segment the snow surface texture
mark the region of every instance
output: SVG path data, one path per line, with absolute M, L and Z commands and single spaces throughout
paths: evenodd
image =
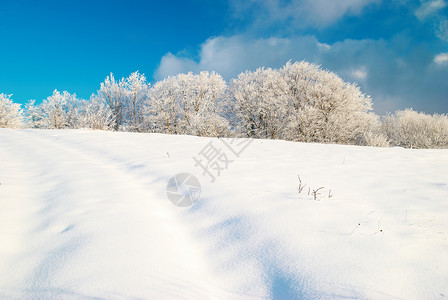
M 448 298 L 448 150 L 419 150 L 293 143 L 284 141 L 254 140 L 238 158 L 226 151 L 232 161 L 213 183 L 193 161 L 209 142 L 226 152 L 220 140 L 187 136 L 72 130 L 18 130 L 0 129 L 0 299 L 7 299 L 408 299 Z M 183 172 L 192 173 L 201 181 L 201 196 L 194 206 L 187 208 L 176 207 L 166 197 L 166 186 L 171 176 Z M 317 201 L 313 200 L 312 190 L 322 186 Z M 306 186 L 299 195 L 297 174 Z

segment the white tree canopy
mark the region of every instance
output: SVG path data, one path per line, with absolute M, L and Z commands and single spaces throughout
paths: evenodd
M 210 73 L 205 71 L 195 75 L 191 73 L 177 75 L 156 83 L 150 90 L 149 103 L 149 120 L 154 131 L 169 133 L 184 134 L 189 134 L 203 136 L 221 136 L 230 130 L 227 120 L 223 116 L 223 107 L 226 88 L 226 84 L 221 76 L 214 72 Z
M 372 100 L 356 84 L 343 81 L 339 76 L 316 65 L 301 60 L 301 62 L 288 62 L 280 69 L 262 68 L 242 73 L 228 85 L 218 73 L 203 71 L 198 74 L 188 73 L 169 77 L 150 86 L 145 76 L 137 71 L 117 81 L 112 73 L 101 83 L 99 91 L 88 100 L 79 99 L 73 93 L 55 91 L 38 106 L 33 99 L 26 104 L 24 117 L 19 105 L 12 102 L 11 95 L 0 94 L 0 127 L 21 127 L 25 118 L 27 126 L 34 128 L 88 128 L 106 130 L 140 131 L 203 136 L 232 137 L 237 136 L 270 139 L 281 139 L 306 142 L 354 144 L 385 147 L 389 145 L 418 148 L 448 147 L 448 115 L 428 115 L 410 110 L 398 111 L 381 119 L 372 112 Z
M 357 85 L 345 82 L 334 73 L 322 69 L 315 65 L 303 61 L 292 63 L 288 62 L 280 71 L 288 85 L 290 98 L 288 107 L 289 117 L 289 123 L 286 132 L 287 139 L 298 141 L 351 144 L 358 143 L 366 133 L 379 126 L 377 115 L 371 114 L 372 102 L 370 97 L 361 92 Z
M 11 99 L 11 95 L 7 95 L 0 92 L 0 128 L 20 128 L 23 124 L 23 119 L 22 112 L 20 108 L 20 104 L 13 103 Z
M 392 145 L 410 148 L 444 148 L 448 147 L 448 116 L 436 114 L 432 115 L 416 112 L 411 109 L 407 109 L 402 111 L 396 111 L 394 114 L 386 116 L 383 121 L 383 130 L 389 139 Z
M 264 138 L 279 139 L 284 137 L 284 131 L 288 114 L 288 104 L 289 96 L 287 83 L 278 70 L 260 68 L 253 72 L 249 72 L 241 73 L 237 79 L 232 80 L 229 88 L 230 100 L 234 103 L 228 106 L 234 111 L 230 115 L 234 116 L 234 124 L 238 131 L 245 136 L 260 138 Z
M 146 82 L 146 77 L 137 71 L 126 78 L 122 78 L 120 81 L 116 81 L 112 72 L 101 85 L 97 96 L 102 99 L 102 102 L 106 103 L 109 107 L 112 113 L 112 117 L 114 121 L 113 129 L 118 130 L 123 127 L 131 131 L 138 131 L 143 130 L 143 119 L 144 103 L 147 101 L 149 88 L 149 83 Z
M 80 107 L 80 100 L 76 99 L 76 94 L 71 94 L 66 91 L 60 92 L 54 89 L 53 95 L 48 97 L 42 102 L 40 110 L 42 113 L 42 120 L 44 127 L 49 128 L 59 129 L 66 128 L 78 128 L 80 123 L 79 124 L 79 120 L 81 116 Z

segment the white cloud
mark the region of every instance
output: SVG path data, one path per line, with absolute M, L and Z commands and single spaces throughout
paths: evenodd
M 432 23 L 436 36 L 443 41 L 448 42 L 448 19 L 446 15 L 443 11 L 447 6 L 446 0 L 430 0 L 422 3 L 421 7 L 418 8 L 415 12 L 415 14 L 420 21 Z
M 199 71 L 199 67 L 193 60 L 186 58 L 176 56 L 171 53 L 168 53 L 162 57 L 160 64 L 154 75 L 155 79 L 163 79 L 169 76 L 175 75 L 180 73 L 195 72 Z
M 167 53 L 161 60 L 160 65 L 154 75 L 157 80 L 180 73 L 197 72 L 203 70 L 216 71 L 228 80 L 247 70 L 252 71 L 261 66 L 277 68 L 282 66 L 289 60 L 295 61 L 306 60 L 331 70 L 347 81 L 359 83 L 364 92 L 373 96 L 377 112 L 383 114 L 388 111 L 410 107 L 427 112 L 442 111 L 448 112 L 448 103 L 446 99 L 448 87 L 444 81 L 448 76 L 448 68 L 438 68 L 437 65 L 448 64 L 448 53 L 441 53 L 435 56 L 431 49 L 420 48 L 409 45 L 411 51 L 403 51 L 404 43 L 399 41 L 404 37 L 399 35 L 390 40 L 345 40 L 329 44 L 319 42 L 314 35 L 295 35 L 294 30 L 284 33 L 288 38 L 273 37 L 269 38 L 249 38 L 259 32 L 265 33 L 270 31 L 265 29 L 290 28 L 296 29 L 326 27 L 337 22 L 348 15 L 360 16 L 365 8 L 383 0 L 257 0 L 229 0 L 233 8 L 234 17 L 239 18 L 249 26 L 243 35 L 236 35 L 228 37 L 220 36 L 208 39 L 202 44 L 196 60 L 189 55 Z M 442 40 L 448 41 L 448 20 L 445 14 L 448 0 L 421 0 L 421 5 L 414 13 L 421 22 L 426 22 L 433 25 L 435 34 Z M 409 0 L 394 0 L 405 6 Z
M 252 17 L 251 12 L 256 11 L 259 17 L 253 20 L 254 27 L 267 27 L 273 24 L 285 22 L 291 22 L 295 25 L 301 27 L 311 26 L 312 27 L 323 27 L 328 26 L 336 22 L 340 19 L 347 15 L 358 15 L 362 13 L 363 8 L 371 4 L 380 2 L 382 0 L 336 0 L 332 1 L 324 0 L 293 0 L 286 2 L 282 0 L 254 0 L 250 1 L 230 0 L 231 5 L 234 10 L 234 15 L 242 19 L 247 19 Z
M 438 28 L 436 29 L 436 33 L 439 38 L 444 41 L 448 42 L 448 19 L 444 18 L 445 19 L 441 19 L 439 22 Z
M 393 43 L 383 40 L 346 40 L 329 45 L 321 43 L 313 36 L 296 36 L 289 38 L 268 38 L 252 39 L 245 36 L 239 35 L 228 37 L 221 36 L 209 39 L 202 44 L 197 61 L 185 57 L 181 54 L 177 55 L 169 53 L 162 58 L 160 65 L 153 77 L 158 80 L 180 73 L 197 72 L 203 70 L 216 71 L 228 80 L 247 70 L 254 70 L 261 66 L 277 68 L 282 66 L 289 60 L 296 61 L 305 60 L 319 65 L 336 73 L 347 81 L 359 83 L 363 91 L 373 96 L 374 102 L 374 107 L 379 114 L 412 106 L 416 109 L 431 112 L 448 111 L 448 105 L 446 98 L 448 87 L 444 81 L 448 76 L 448 68 L 433 68 L 434 63 L 444 63 L 448 58 L 448 53 L 442 53 L 435 57 L 431 52 L 420 52 L 417 58 L 410 52 L 409 56 L 403 56 L 402 52 L 394 47 Z
M 445 8 L 447 4 L 444 0 L 431 0 L 423 3 L 415 12 L 415 14 L 419 20 L 424 20 L 429 17 L 433 15 L 438 13 L 441 9 Z
M 328 50 L 330 46 L 320 43 L 313 36 L 304 36 L 288 38 L 249 39 L 242 36 L 234 36 L 230 37 L 218 37 L 207 40 L 201 47 L 200 55 L 200 60 L 196 61 L 169 53 L 162 58 L 160 65 L 154 76 L 155 78 L 159 80 L 171 75 L 175 75 L 179 73 L 194 72 L 201 70 L 215 71 L 219 73 L 227 80 L 246 70 L 254 70 L 259 67 L 263 66 L 268 67 L 278 67 L 284 64 L 289 60 L 301 60 L 305 58 L 309 60 L 316 61 L 319 53 Z
M 445 64 L 447 64 L 448 62 L 448 52 L 446 53 L 441 53 L 435 56 L 434 61 L 435 63 L 440 65 Z
M 352 76 L 353 77 L 359 81 L 363 81 L 367 79 L 368 73 L 365 67 L 363 67 L 361 68 L 352 70 L 351 74 Z
M 317 0 L 307 0 L 303 1 L 293 1 L 294 9 L 290 12 L 293 14 L 299 13 L 300 17 L 301 18 L 305 17 L 310 24 L 322 25 L 326 26 L 335 22 L 347 15 L 359 15 L 364 7 L 371 4 L 380 1 L 372 0 L 341 0 L 337 1 Z

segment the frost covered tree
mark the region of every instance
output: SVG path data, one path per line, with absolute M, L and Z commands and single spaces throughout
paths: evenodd
M 144 103 L 147 101 L 149 86 L 144 75 L 137 72 L 132 73 L 128 78 L 123 78 L 117 82 L 112 73 L 111 73 L 101 85 L 97 95 L 109 106 L 114 122 L 113 130 L 119 130 L 120 128 L 133 131 L 138 130 L 136 131 L 142 130 L 143 122 L 143 117 Z
M 180 132 L 180 127 L 178 123 L 180 107 L 179 108 L 180 103 L 177 100 L 178 93 L 177 92 L 177 81 L 176 77 L 169 77 L 156 83 L 151 88 L 149 94 L 149 107 L 146 112 L 147 118 L 147 123 L 149 124 L 149 128 L 153 131 L 164 133 L 174 134 Z
M 60 92 L 54 89 L 53 95 L 48 97 L 42 102 L 41 107 L 43 123 L 46 128 L 62 129 L 63 128 L 79 128 L 81 115 L 80 108 L 80 100 L 77 99 L 75 94 L 71 94 L 66 91 Z
M 290 99 L 288 105 L 289 118 L 286 134 L 287 139 L 296 141 L 353 144 L 357 143 L 373 128 L 379 125 L 377 116 L 370 112 L 372 108 L 371 98 L 361 92 L 357 85 L 345 82 L 334 73 L 324 70 L 315 65 L 303 61 L 292 63 L 288 62 L 280 71 L 288 84 Z
M 407 109 L 402 111 L 398 111 L 391 115 L 386 116 L 383 120 L 382 125 L 383 130 L 389 139 L 391 144 L 396 146 L 400 146 L 408 148 L 448 148 L 448 116 L 444 114 L 440 115 L 438 114 L 430 115 L 423 113 L 414 111 L 411 109 Z
M 144 122 L 143 117 L 144 106 L 147 101 L 149 89 L 149 85 L 146 81 L 145 76 L 137 71 L 137 72 L 132 73 L 129 77 L 125 79 L 123 86 L 124 86 L 126 96 L 125 101 L 125 122 L 127 126 L 128 130 L 137 131 L 141 131 Z
M 320 69 L 318 66 L 303 61 L 294 63 L 288 62 L 281 70 L 266 69 L 262 68 L 252 72 L 244 72 L 231 82 L 229 89 L 230 100 L 229 105 L 234 126 L 244 135 L 258 138 L 287 139 L 295 141 L 352 144 L 369 141 L 377 143 L 381 143 L 381 137 L 371 132 L 379 126 L 378 117 L 371 112 L 372 106 L 370 97 L 363 94 L 355 84 L 346 83 L 334 73 Z
M 35 100 L 33 99 L 28 102 L 25 106 L 25 113 L 27 126 L 31 128 L 46 128 L 47 124 L 44 118 L 44 113 L 42 105 L 37 105 L 35 104 Z
M 67 92 L 60 93 L 55 89 L 53 95 L 44 100 L 40 105 L 36 105 L 34 100 L 30 100 L 25 107 L 25 113 L 27 121 L 27 125 L 32 128 L 52 128 L 56 129 L 71 128 L 86 128 L 106 130 L 111 129 L 113 125 L 113 120 L 112 113 L 108 105 L 102 101 L 99 97 L 92 95 L 90 100 L 77 99 L 75 94 L 72 95 Z
M 20 108 L 20 104 L 13 103 L 11 99 L 11 95 L 7 95 L 0 92 L 0 128 L 18 128 L 23 125 L 22 112 Z
M 184 134 L 189 134 L 201 136 L 224 136 L 229 130 L 229 125 L 227 121 L 223 116 L 223 107 L 226 88 L 226 83 L 218 73 L 204 71 L 199 74 L 180 74 L 176 76 L 170 77 L 154 84 L 149 93 L 149 108 L 148 119 L 154 131 L 169 133 Z
M 99 90 L 98 95 L 109 107 L 112 112 L 113 117 L 114 121 L 113 129 L 117 131 L 124 122 L 124 117 L 126 101 L 126 90 L 124 87 L 124 78 L 118 82 L 115 79 L 112 73 L 105 80 L 101 85 Z
M 98 96 L 92 95 L 89 101 L 84 101 L 82 113 L 82 119 L 83 127 L 90 128 L 96 130 L 108 130 L 113 128 L 114 122 L 113 114 L 109 106 L 100 98 Z
M 390 143 L 388 138 L 385 134 L 381 132 L 381 128 L 377 128 L 376 130 L 373 130 L 365 132 L 359 144 L 363 146 L 382 147 L 389 147 Z
M 202 136 L 222 136 L 228 129 L 228 122 L 222 117 L 223 101 L 227 85 L 220 75 L 214 72 L 210 73 L 205 71 L 195 75 L 191 73 L 178 75 L 179 99 L 181 108 L 180 115 L 182 121 L 182 126 L 184 133 Z
M 288 100 L 289 98 L 287 81 L 281 75 L 278 70 L 260 68 L 253 72 L 247 71 L 241 74 L 230 83 L 229 90 L 230 102 L 228 106 L 230 110 L 229 115 L 234 119 L 232 123 L 239 133 L 245 136 L 257 138 L 261 138 L 280 139 L 284 137 L 285 126 L 287 125 L 288 113 Z

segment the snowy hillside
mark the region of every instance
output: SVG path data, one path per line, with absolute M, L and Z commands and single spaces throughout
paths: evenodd
M 0 130 L 0 299 L 331 299 L 435 299 L 448 297 L 448 150 L 419 150 L 294 143 L 268 140 L 236 141 L 173 135 L 124 133 L 82 130 Z M 168 198 L 166 188 L 171 177 L 179 173 L 192 173 L 201 183 L 200 199 L 192 206 L 184 208 L 173 205 Z M 204 171 L 201 167 L 213 156 L 215 164 Z

